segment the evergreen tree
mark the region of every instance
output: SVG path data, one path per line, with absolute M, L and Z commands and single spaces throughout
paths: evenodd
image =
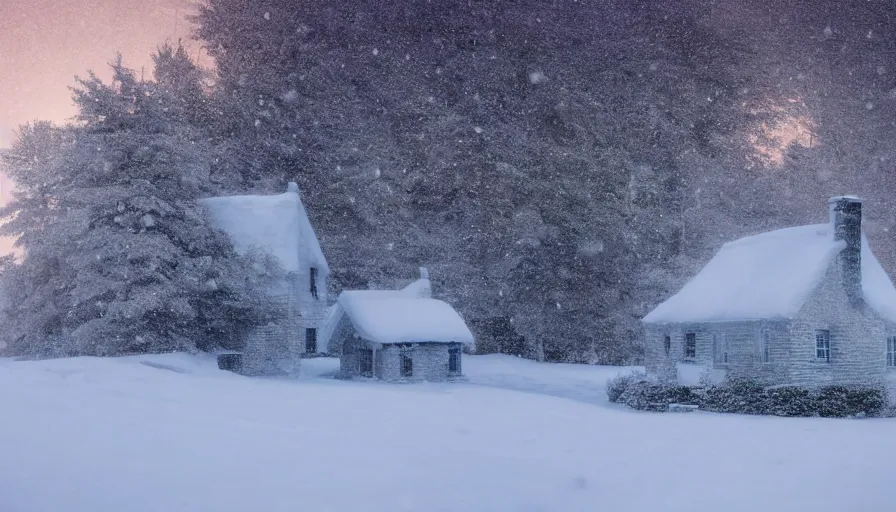
M 218 129 L 242 141 L 234 157 L 248 162 L 246 179 L 254 181 L 293 179 L 304 184 L 306 202 L 334 267 L 333 281 L 343 286 L 390 286 L 422 262 L 432 267 L 437 293 L 454 303 L 475 326 L 482 348 L 518 352 L 518 333 L 526 339 L 525 356 L 558 360 L 619 362 L 637 356 L 639 307 L 665 292 L 664 285 L 642 278 L 657 266 L 672 276 L 684 261 L 685 201 L 698 187 L 689 170 L 720 152 L 719 137 L 736 126 L 739 83 L 726 66 L 749 57 L 739 43 L 741 35 L 722 36 L 702 25 L 691 11 L 657 2 L 510 2 L 370 0 L 336 3 L 313 0 L 207 0 L 199 10 L 197 34 L 215 59 L 219 77 L 217 94 L 228 121 Z
M 198 85 L 194 77 L 160 65 L 159 82 L 142 82 L 118 60 L 113 66 L 113 83 L 105 85 L 92 74 L 73 91 L 79 112 L 77 125 L 58 129 L 44 124 L 24 129 L 7 160 L 11 176 L 17 183 L 17 194 L 3 213 L 15 218 L 1 229 L 4 234 L 17 236 L 25 255 L 21 263 L 4 267 L 4 284 L 12 302 L 5 312 L 8 328 L 4 334 L 10 353 L 41 356 L 87 354 L 101 355 L 238 346 L 248 329 L 276 317 L 282 311 L 267 299 L 264 286 L 280 272 L 264 254 L 238 258 L 225 234 L 210 227 L 196 199 L 217 192 L 212 181 L 214 152 L 204 131 L 192 124 Z M 162 65 L 179 56 L 163 48 L 155 60 Z

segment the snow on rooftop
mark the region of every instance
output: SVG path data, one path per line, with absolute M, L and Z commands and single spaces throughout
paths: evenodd
M 267 251 L 277 258 L 286 271 L 301 272 L 307 267 L 315 266 L 324 274 L 329 274 L 329 268 L 317 238 L 301 200 L 296 183 L 290 183 L 286 193 L 274 195 L 252 195 L 206 198 L 201 201 L 207 208 L 215 224 L 230 235 L 237 251 L 244 253 L 254 246 Z
M 647 323 L 706 322 L 790 318 L 795 316 L 822 279 L 836 256 L 845 246 L 844 242 L 834 240 L 830 223 L 782 229 L 744 238 L 725 244 L 703 269 L 675 295 L 658 306 L 642 320 Z M 886 319 L 896 322 L 896 289 L 868 246 L 867 240 L 862 236 L 862 275 L 864 296 L 868 304 Z
M 442 343 L 453 342 L 472 345 L 474 341 L 473 335 L 462 318 L 449 304 L 437 299 L 400 296 L 383 296 L 372 291 L 347 292 L 340 295 L 339 302 L 360 337 L 377 343 L 386 344 L 390 343 L 431 342 Z
M 428 271 L 421 269 L 421 277 L 403 288 L 398 290 L 351 290 L 343 291 L 340 295 L 340 300 L 344 295 L 348 300 L 369 299 L 373 300 L 399 298 L 431 298 L 431 283 L 428 277 Z M 318 343 L 321 351 L 328 352 L 330 343 L 338 325 L 345 311 L 338 301 L 330 306 L 327 316 L 320 329 Z

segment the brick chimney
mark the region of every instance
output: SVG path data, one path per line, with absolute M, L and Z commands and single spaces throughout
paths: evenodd
M 840 253 L 838 257 L 843 284 L 849 298 L 854 301 L 862 300 L 861 259 L 861 237 L 862 203 L 859 198 L 851 196 L 836 196 L 829 199 L 830 220 L 834 233 L 834 240 L 844 240 L 846 246 Z

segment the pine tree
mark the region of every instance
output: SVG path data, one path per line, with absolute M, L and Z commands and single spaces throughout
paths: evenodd
M 16 198 L 5 210 L 15 218 L 2 228 L 4 234 L 17 236 L 25 256 L 19 265 L 6 265 L 4 284 L 14 302 L 5 312 L 10 330 L 4 334 L 11 353 L 41 356 L 87 354 L 98 355 L 204 349 L 239 345 L 247 330 L 283 313 L 267 299 L 264 286 L 280 272 L 273 262 L 261 253 L 239 258 L 225 234 L 210 227 L 197 199 L 214 193 L 214 146 L 203 130 L 190 123 L 195 109 L 196 78 L 171 68 L 159 73 L 160 82 L 142 82 L 118 60 L 113 65 L 113 82 L 106 85 L 93 75 L 79 80 L 73 96 L 79 109 L 78 125 L 62 128 L 40 125 L 25 129 L 6 161 L 18 186 Z M 168 63 L 177 53 L 162 48 L 155 62 Z

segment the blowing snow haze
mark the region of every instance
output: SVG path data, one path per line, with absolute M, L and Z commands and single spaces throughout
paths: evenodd
M 896 7 L 893 0 L 233 0 L 0 0 L 0 236 L 15 241 L 16 257 L 0 257 L 0 389 L 0 495 L 0 511 L 120 510 L 557 511 L 629 510 L 890 512 L 893 454 L 885 448 L 896 423 L 896 147 Z

